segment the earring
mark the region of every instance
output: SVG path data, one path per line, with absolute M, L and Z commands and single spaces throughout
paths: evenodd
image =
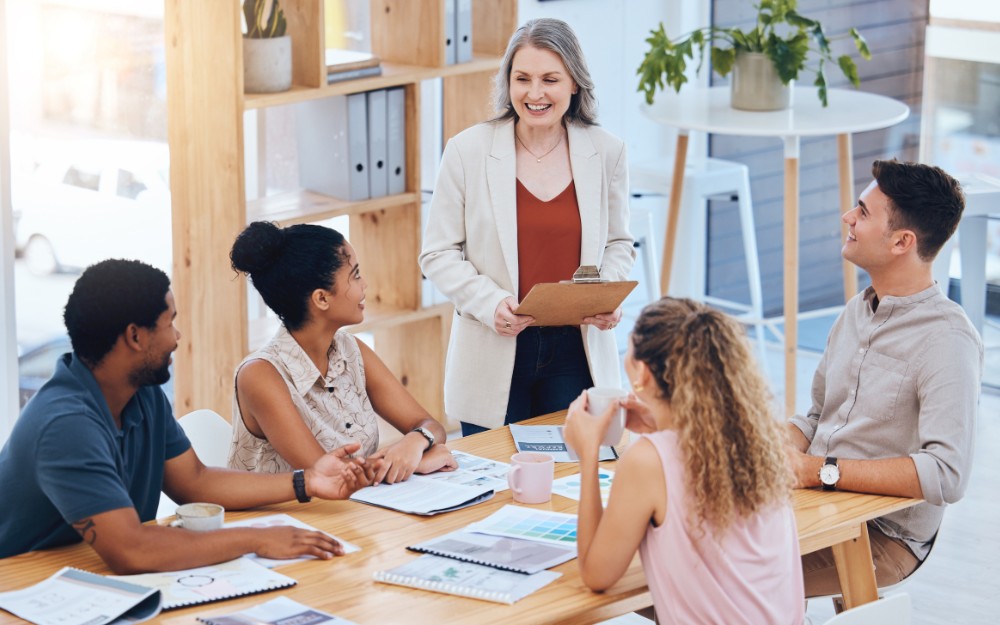
M 635 392 L 643 392 L 644 390 L 644 386 L 636 380 L 632 382 L 632 387 Z

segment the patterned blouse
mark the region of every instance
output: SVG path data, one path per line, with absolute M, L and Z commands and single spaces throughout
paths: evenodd
M 236 371 L 252 360 L 265 360 L 273 365 L 287 384 L 292 401 L 301 417 L 324 450 L 329 451 L 353 442 L 361 443 L 360 455 L 367 456 L 377 451 L 379 439 L 377 418 L 366 391 L 366 380 L 361 352 L 354 336 L 345 331 L 338 331 L 328 351 L 328 369 L 325 376 L 320 373 L 301 347 L 283 325 L 269 343 L 243 360 Z M 293 467 L 279 455 L 270 442 L 249 432 L 242 418 L 234 387 L 233 414 L 233 437 L 228 460 L 229 468 L 266 473 L 290 472 Z

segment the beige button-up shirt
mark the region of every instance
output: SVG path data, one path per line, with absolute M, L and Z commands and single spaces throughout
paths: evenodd
M 885 296 L 873 311 L 876 294 L 871 287 L 850 300 L 832 328 L 812 385 L 812 407 L 807 415 L 790 418 L 811 442 L 807 454 L 852 459 L 875 459 L 909 456 L 915 463 L 925 503 L 875 519 L 874 525 L 886 535 L 904 540 L 918 558 L 923 559 L 940 524 L 946 504 L 960 500 L 968 484 L 984 356 L 982 341 L 960 306 L 948 299 L 936 285 L 908 297 Z
M 320 372 L 283 325 L 271 341 L 261 349 L 246 357 L 237 370 L 250 360 L 263 359 L 272 364 L 286 383 L 291 400 L 302 419 L 324 450 L 330 451 L 353 442 L 361 444 L 360 454 L 367 457 L 378 448 L 379 438 L 377 418 L 367 394 L 363 358 L 354 336 L 343 330 L 337 332 L 328 351 L 327 372 Z M 268 439 L 259 438 L 247 430 L 242 418 L 234 387 L 233 410 L 233 436 L 228 461 L 229 468 L 268 473 L 288 472 L 293 468 L 277 451 Z

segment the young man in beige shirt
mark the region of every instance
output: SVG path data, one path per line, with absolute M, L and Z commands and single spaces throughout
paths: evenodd
M 983 363 L 983 343 L 960 306 L 951 301 L 932 277 L 932 262 L 961 219 L 965 201 L 957 181 L 937 167 L 893 161 L 875 161 L 872 170 L 874 181 L 863 191 L 856 207 L 842 216 L 849 230 L 841 255 L 870 274 L 871 286 L 850 300 L 832 328 L 813 382 L 810 412 L 790 417 L 788 453 L 799 485 L 925 499 L 924 503 L 871 521 L 868 526 L 878 586 L 894 584 L 912 573 L 929 552 L 947 505 L 961 499 L 968 483 Z M 802 556 L 806 597 L 841 593 L 830 548 Z

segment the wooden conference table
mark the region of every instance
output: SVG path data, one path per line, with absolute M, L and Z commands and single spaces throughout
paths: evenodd
M 280 504 L 248 512 L 227 512 L 228 521 L 282 511 L 361 547 L 361 551 L 329 561 L 305 561 L 278 569 L 298 581 L 296 586 L 269 593 L 161 613 L 156 622 L 171 624 L 195 624 L 197 616 L 219 615 L 256 605 L 281 594 L 362 625 L 472 623 L 584 624 L 597 622 L 645 607 L 652 603 L 637 555 L 622 579 L 605 593 L 592 593 L 581 583 L 575 559 L 553 569 L 564 575 L 551 584 L 511 606 L 373 582 L 373 572 L 396 566 L 418 556 L 404 547 L 443 534 L 483 518 L 512 501 L 509 489 L 482 504 L 434 517 L 418 517 L 349 501 Z M 877 599 L 877 594 L 865 521 L 916 504 L 917 500 L 839 492 L 801 490 L 793 493 L 800 544 L 803 553 L 834 545 L 849 607 Z M 88 545 L 77 545 L 25 554 L 0 560 L 0 592 L 22 588 L 45 579 L 65 565 L 103 574 L 111 572 Z M 450 442 L 453 449 L 507 462 L 515 449 L 507 427 Z M 575 513 L 577 502 L 557 495 L 537 508 Z M 564 412 L 524 422 L 528 424 L 562 423 Z M 557 477 L 576 473 L 577 464 L 556 464 Z M 0 624 L 25 622 L 4 611 L 0 611 Z
M 816 88 L 794 87 L 791 106 L 787 110 L 762 112 L 736 110 L 730 107 L 730 87 L 686 88 L 679 93 L 663 93 L 654 103 L 643 110 L 653 120 L 678 129 L 661 271 L 661 294 L 668 294 L 684 180 L 689 131 L 745 136 L 779 137 L 784 143 L 784 274 L 785 405 L 786 415 L 795 414 L 799 243 L 799 150 L 801 137 L 838 135 L 840 202 L 841 213 L 850 210 L 855 204 L 851 133 L 887 128 L 902 121 L 910 114 L 906 104 L 884 96 L 846 89 L 828 89 L 828 107 L 821 106 Z M 845 260 L 843 264 L 845 301 L 854 296 L 858 288 L 856 268 Z M 846 237 L 846 225 L 842 225 L 842 235 Z

